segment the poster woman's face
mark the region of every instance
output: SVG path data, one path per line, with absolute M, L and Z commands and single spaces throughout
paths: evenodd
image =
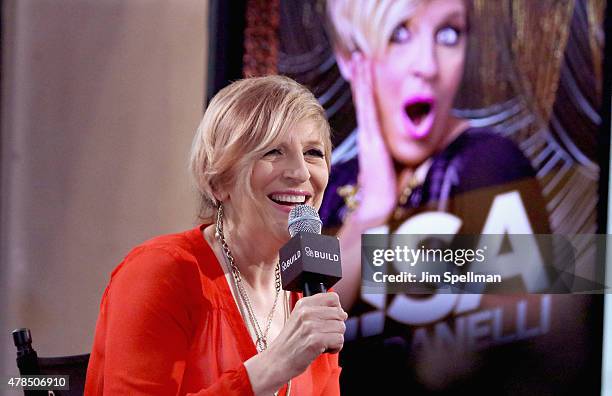
M 450 113 L 454 99 L 462 78 L 465 58 L 467 18 L 464 0 L 431 0 L 422 2 L 416 9 L 412 17 L 396 27 L 391 36 L 388 48 L 383 55 L 373 60 L 375 97 L 377 102 L 383 134 L 387 145 L 395 160 L 409 166 L 417 166 L 431 155 L 445 147 L 450 141 L 449 133 L 451 117 Z

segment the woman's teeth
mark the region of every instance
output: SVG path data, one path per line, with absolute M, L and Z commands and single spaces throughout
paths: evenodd
M 282 204 L 301 204 L 305 203 L 306 199 L 306 195 L 297 195 L 277 194 L 273 194 L 269 197 L 277 203 Z

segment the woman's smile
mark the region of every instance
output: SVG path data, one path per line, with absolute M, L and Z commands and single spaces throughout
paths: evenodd
M 279 191 L 268 195 L 268 197 L 272 202 L 273 205 L 276 209 L 288 214 L 294 206 L 301 204 L 309 204 L 312 196 L 312 194 L 308 192 L 296 190 L 286 190 L 284 191 Z

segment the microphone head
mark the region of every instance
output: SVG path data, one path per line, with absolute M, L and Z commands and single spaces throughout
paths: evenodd
M 288 221 L 288 230 L 291 237 L 295 236 L 300 231 L 312 233 L 316 234 L 320 234 L 321 232 L 322 223 L 316 210 L 310 206 L 301 204 L 303 205 L 297 205 L 292 208 L 289 214 Z

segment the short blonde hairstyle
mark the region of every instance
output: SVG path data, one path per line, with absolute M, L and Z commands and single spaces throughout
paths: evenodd
M 329 172 L 331 151 L 330 129 L 324 110 L 311 92 L 303 86 L 287 77 L 274 75 L 272 76 L 248 78 L 234 82 L 217 93 L 210 103 L 197 130 L 192 144 L 189 169 L 201 197 L 199 218 L 206 221 L 212 220 L 218 204 L 214 195 L 216 190 L 238 183 L 252 196 L 250 178 L 254 163 L 268 151 L 298 123 L 302 121 L 312 122 L 313 127 L 320 131 L 327 164 Z
M 335 48 L 344 58 L 349 58 L 353 52 L 359 50 L 369 57 L 376 57 L 383 53 L 386 49 L 393 30 L 401 23 L 410 18 L 423 0 L 327 0 L 328 25 Z

